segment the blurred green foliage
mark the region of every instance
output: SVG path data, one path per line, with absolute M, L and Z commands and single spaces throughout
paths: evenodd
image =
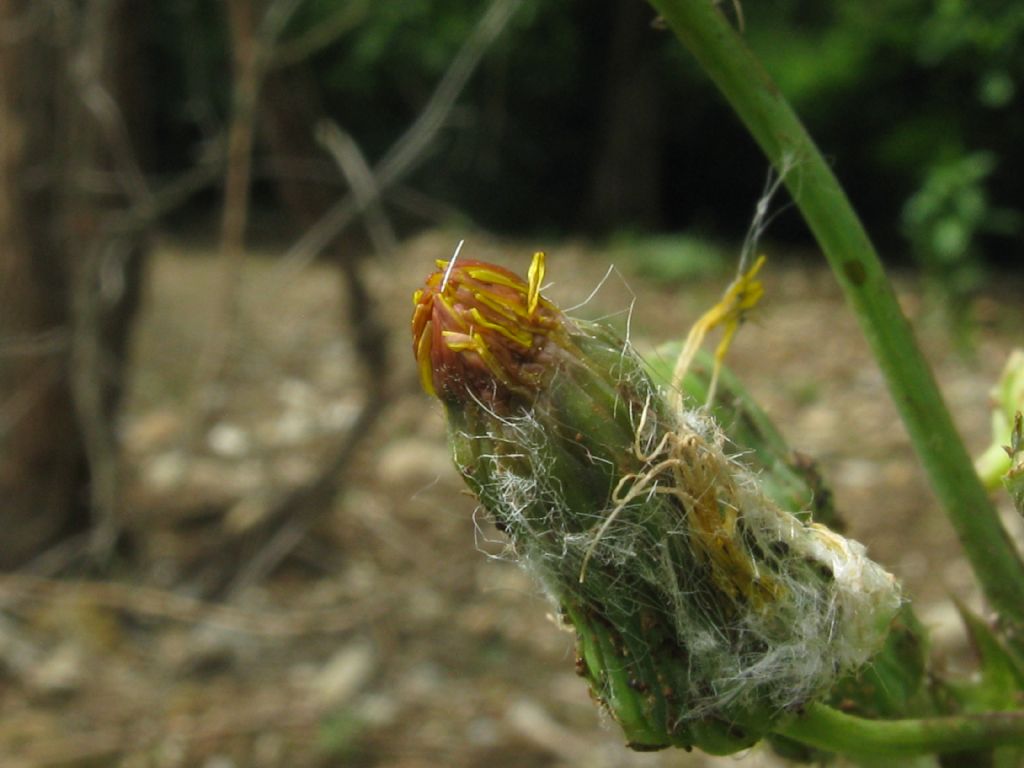
M 923 242 L 958 229 L 969 243 L 958 260 L 963 264 L 987 248 L 994 255 L 1013 231 L 1002 209 L 1022 199 L 1024 154 L 1014 136 L 1024 129 L 1024 113 L 1017 105 L 1016 86 L 1024 77 L 1024 6 L 1014 0 L 896 0 L 823 4 L 793 0 L 749 9 L 748 37 L 825 152 L 836 158 L 837 171 L 873 230 L 889 235 L 908 234 L 916 257 L 928 264 L 950 259 Z M 905 200 L 916 197 L 900 219 Z
M 716 243 L 708 237 L 688 234 L 662 235 L 653 235 L 630 231 L 623 231 L 616 234 L 609 243 L 607 252 L 612 261 L 627 272 L 667 286 L 685 285 L 689 281 L 722 277 L 731 269 L 735 268 L 735 250 Z
M 327 757 L 343 761 L 350 760 L 357 761 L 361 756 L 361 740 L 367 728 L 366 719 L 350 709 L 342 709 L 325 718 L 322 722 L 318 734 L 317 745 L 320 751 Z
M 1018 84 L 1024 81 L 1024 5 L 1014 0 L 835 0 L 780 0 L 743 6 L 746 37 L 804 119 L 887 254 L 908 254 L 907 232 L 916 255 L 934 261 L 921 243 L 957 229 L 970 242 L 960 261 L 1009 253 L 1006 226 L 991 226 L 990 213 L 1018 207 L 1024 196 L 1024 110 L 1019 108 Z M 525 1 L 509 28 L 487 56 L 450 118 L 441 138 L 411 184 L 496 230 L 558 234 L 596 226 L 607 231 L 632 227 L 631 221 L 594 221 L 587 208 L 610 122 L 633 117 L 606 109 L 624 72 L 610 63 L 622 33 L 616 3 Z M 334 22 L 339 13 L 356 8 L 359 21 L 308 60 L 331 116 L 356 137 L 370 161 L 380 156 L 412 121 L 487 5 L 449 0 L 409 0 L 400 4 L 359 0 L 304 0 L 285 33 L 285 45 Z M 764 158 L 685 52 L 653 22 L 653 12 L 635 33 L 631 60 L 654 61 L 643 73 L 657 79 L 656 139 L 662 172 L 653 222 L 668 228 L 693 228 L 732 238 L 744 232 L 765 171 Z M 193 143 L 225 118 L 228 80 L 224 19 L 220 5 L 194 0 L 176 0 L 161 5 L 163 75 L 155 86 L 164 116 L 165 162 L 182 162 L 195 152 Z M 951 175 L 968 174 L 939 213 L 918 220 L 916 212 Z M 799 239 L 806 235 L 795 215 L 774 222 L 772 235 Z M 962 200 L 983 191 L 984 211 L 980 214 Z
M 969 342 L 971 298 L 982 282 L 984 267 L 978 253 L 978 237 L 986 232 L 1010 235 L 1019 230 L 1020 214 L 1016 210 L 992 207 L 985 185 L 996 166 L 996 158 L 991 152 L 977 152 L 945 161 L 940 159 L 930 166 L 919 190 L 909 199 L 902 212 L 903 223 L 914 256 L 929 282 L 933 297 L 965 344 Z

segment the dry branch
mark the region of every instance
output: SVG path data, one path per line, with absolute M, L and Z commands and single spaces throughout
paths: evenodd
M 300 0 L 276 0 L 267 7 L 260 23 L 256 23 L 256 0 L 231 0 L 227 4 L 232 60 L 232 108 L 227 135 L 227 162 L 220 239 L 220 256 L 221 262 L 220 291 L 212 324 L 196 368 L 195 403 L 186 435 L 189 442 L 193 442 L 208 414 L 204 397 L 221 379 L 237 332 L 240 310 L 240 280 L 244 257 L 244 242 L 248 218 L 257 104 L 267 64 L 272 58 L 277 38 L 299 5 Z
M 367 399 L 352 426 L 338 442 L 333 454 L 324 464 L 313 481 L 285 494 L 273 503 L 256 530 L 247 535 L 248 547 L 243 542 L 243 549 L 253 550 L 252 554 L 243 553 L 244 563 L 233 577 L 225 590 L 225 596 L 230 599 L 267 576 L 294 551 L 336 496 L 343 472 L 381 414 L 387 401 L 387 396 L 379 391 Z
M 334 159 L 349 185 L 358 206 L 362 210 L 367 229 L 375 248 L 379 254 L 387 254 L 393 252 L 397 244 L 397 237 L 385 214 L 380 198 L 379 185 L 355 140 L 332 121 L 322 121 L 317 127 L 317 138 Z
M 16 603 L 66 600 L 70 598 L 96 606 L 139 616 L 218 628 L 265 637 L 286 638 L 315 634 L 338 634 L 347 632 L 385 614 L 391 607 L 388 601 L 376 596 L 371 600 L 343 607 L 333 606 L 325 609 L 266 611 L 247 610 L 231 605 L 201 600 L 161 589 L 108 581 L 68 581 L 23 574 L 0 575 L 0 604 L 6 612 L 16 610 Z
M 456 56 L 420 114 L 373 169 L 378 197 L 410 173 L 421 163 L 462 91 L 486 52 L 498 38 L 521 4 L 522 0 L 493 0 Z M 326 249 L 364 209 L 352 194 L 337 203 L 288 250 L 282 263 L 269 280 L 275 284 L 288 272 L 300 271 Z
M 329 19 L 311 29 L 296 39 L 283 42 L 277 47 L 269 64 L 271 68 L 282 68 L 296 65 L 306 61 L 318 52 L 330 46 L 348 32 L 357 26 L 364 17 L 369 8 L 369 3 L 364 0 L 350 1 L 342 6 Z
M 477 65 L 518 8 L 522 0 L 494 0 L 454 59 L 420 115 L 374 169 L 370 169 L 354 140 L 332 123 L 321 123 L 318 137 L 332 155 L 350 186 L 352 192 L 317 221 L 285 256 L 286 268 L 298 269 L 316 257 L 357 217 L 364 218 L 378 252 L 387 252 L 396 240 L 380 201 L 383 191 L 396 183 L 422 160 Z M 242 545 L 243 565 L 227 585 L 226 595 L 236 595 L 247 586 L 265 577 L 297 547 L 336 494 L 343 471 L 387 404 L 390 378 L 386 359 L 385 332 L 374 316 L 372 299 L 361 278 L 355 258 L 338 259 L 346 281 L 348 313 L 367 381 L 365 403 L 355 422 L 312 482 L 284 495 L 266 513 L 257 529 L 248 532 Z M 276 286 L 283 277 L 280 267 L 271 276 Z
M 6 768 L 52 768 L 83 765 L 122 764 L 118 759 L 156 749 L 162 744 L 171 742 L 181 746 L 192 747 L 240 736 L 250 736 L 271 732 L 300 731 L 314 732 L 326 714 L 324 706 L 314 701 L 286 701 L 272 705 L 240 703 L 237 707 L 220 707 L 195 715 L 178 715 L 165 719 L 142 718 L 129 725 L 77 731 L 63 731 L 46 740 L 45 744 L 28 744 L 16 757 L 4 758 Z
M 390 398 L 391 383 L 387 361 L 386 330 L 376 317 L 372 298 L 362 279 L 357 259 L 339 254 L 338 261 L 344 281 L 350 326 L 363 369 L 365 394 L 362 407 L 352 426 L 337 444 L 330 458 L 320 469 L 313 481 L 282 496 L 264 516 L 261 531 L 271 531 L 263 542 L 258 533 L 249 537 L 256 551 L 233 578 L 227 590 L 229 596 L 237 594 L 251 583 L 261 580 L 294 551 L 336 495 L 345 469 L 358 449 L 368 437 Z M 335 125 L 321 122 L 319 137 L 332 153 L 350 184 L 357 200 L 364 202 L 367 227 L 380 256 L 387 255 L 395 245 L 397 238 L 379 199 L 376 182 L 355 141 Z

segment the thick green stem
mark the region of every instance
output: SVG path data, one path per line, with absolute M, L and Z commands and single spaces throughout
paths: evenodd
M 1024 712 L 999 712 L 931 718 L 882 721 L 851 716 L 821 704 L 810 704 L 804 714 L 789 721 L 776 730 L 781 735 L 817 748 L 857 758 L 884 757 L 902 757 L 949 752 L 978 750 L 1009 745 L 1024 746 Z
M 787 187 L 820 245 L 858 319 L 884 375 L 912 441 L 989 601 L 1004 617 L 1024 624 L 1024 564 L 1002 525 L 958 435 L 931 372 L 916 344 L 873 246 L 839 184 L 792 109 L 748 47 L 711 0 L 650 0 L 680 40 L 688 47 L 748 128 L 777 170 L 784 174 Z

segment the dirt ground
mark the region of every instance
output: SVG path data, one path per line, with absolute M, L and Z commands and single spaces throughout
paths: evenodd
M 551 607 L 526 573 L 498 556 L 497 534 L 475 507 L 449 463 L 440 408 L 418 389 L 408 334 L 411 292 L 462 234 L 436 232 L 415 238 L 371 270 L 372 287 L 391 332 L 392 371 L 398 393 L 345 472 L 340 494 L 295 537 L 290 555 L 268 575 L 253 564 L 267 553 L 259 523 L 280 494 L 309 482 L 346 434 L 363 402 L 357 356 L 346 333 L 338 276 L 326 265 L 290 270 L 269 253 L 253 254 L 240 285 L 242 321 L 222 387 L 203 403 L 216 417 L 196 432 L 195 366 L 213 315 L 218 267 L 203 248 L 168 241 L 158 248 L 137 340 L 137 365 L 123 430 L 129 519 L 136 547 L 101 578 L 53 563 L 63 579 L 27 572 L 0 579 L 0 766 L 200 766 L 207 768 L 306 766 L 424 767 L 697 766 L 720 764 L 695 752 L 632 753 L 623 748 L 621 734 L 594 707 L 573 669 L 573 639 L 551 620 Z M 764 300 L 733 346 L 730 362 L 795 447 L 819 460 L 852 535 L 901 578 L 934 636 L 935 651 L 950 664 L 963 664 L 963 639 L 949 595 L 981 607 L 969 572 L 926 484 L 873 362 L 826 269 L 771 252 Z M 550 297 L 563 306 L 577 305 L 602 286 L 577 313 L 626 325 L 641 351 L 682 334 L 723 288 L 728 276 L 668 285 L 608 271 L 609 256 L 580 243 L 511 243 L 472 233 L 464 253 L 524 270 L 535 247 L 549 250 Z M 925 318 L 918 285 L 905 275 L 896 282 L 972 453 L 988 444 L 988 392 L 1024 324 L 1021 280 L 992 285 L 976 305 L 977 347 L 971 359 L 953 351 L 942 326 Z M 751 766 L 778 765 L 768 752 L 754 748 L 739 763 Z

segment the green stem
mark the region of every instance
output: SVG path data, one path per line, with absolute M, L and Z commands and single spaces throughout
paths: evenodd
M 912 441 L 989 601 L 1005 617 L 1024 625 L 1024 564 L 1002 525 L 958 435 L 929 368 L 915 342 L 875 250 L 839 184 L 792 109 L 748 47 L 711 0 L 649 0 L 679 38 L 688 47 L 748 128 L 776 169 L 785 174 L 787 187 L 820 245 L 858 319 L 881 368 Z
M 902 757 L 949 752 L 979 750 L 1008 745 L 1024 746 L 1024 712 L 1019 711 L 883 721 L 867 719 L 849 715 L 821 704 L 810 704 L 803 714 L 787 722 L 776 731 L 780 734 L 813 747 L 853 757 Z

